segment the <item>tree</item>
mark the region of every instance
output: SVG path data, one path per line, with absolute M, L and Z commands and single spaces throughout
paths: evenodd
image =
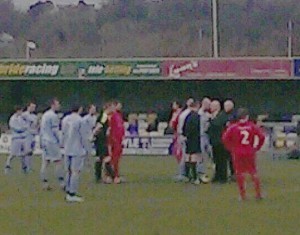
M 33 55 L 37 57 L 90 57 L 171 56 L 211 56 L 211 8 L 210 1 L 204 0 L 166 0 L 157 2 L 137 0 L 115 0 L 99 10 L 94 9 L 93 6 L 82 4 L 78 7 L 65 7 L 56 9 L 50 1 L 44 4 L 39 3 L 34 5 L 28 13 L 24 13 L 14 10 L 12 1 L 0 0 L 0 32 L 7 32 L 15 38 L 15 46 L 11 48 L 0 48 L 0 57 L 24 57 L 24 44 L 27 39 L 34 40 L 38 43 L 39 47 Z M 286 54 L 287 20 L 292 19 L 295 23 L 295 27 L 300 24 L 300 6 L 297 0 L 290 0 L 286 1 L 280 0 L 265 1 L 251 0 L 230 0 L 226 1 L 219 1 L 219 16 L 221 56 L 253 56 L 266 55 L 273 56 Z M 294 47 L 294 54 L 300 54 L 300 31 L 295 30 Z M 199 35 L 200 28 L 203 32 L 200 39 Z

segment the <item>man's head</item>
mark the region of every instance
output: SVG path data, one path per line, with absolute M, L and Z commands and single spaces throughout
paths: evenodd
M 111 103 L 111 104 L 115 110 L 116 111 L 121 111 L 123 106 L 122 107 L 122 103 L 116 100 L 112 102 Z
M 23 108 L 21 106 L 17 105 L 14 107 L 14 110 L 17 115 L 21 115 L 23 111 Z
M 199 101 L 195 101 L 197 102 L 193 102 L 190 106 L 190 109 L 193 111 L 198 112 L 200 108 L 201 105 Z
M 224 110 L 226 113 L 230 113 L 234 108 L 234 102 L 231 100 L 226 100 L 224 103 Z
M 205 97 L 205 99 L 204 97 L 201 103 L 201 106 L 204 111 L 206 111 L 210 109 L 211 101 L 209 98 Z
M 104 104 L 103 109 L 105 113 L 109 115 L 110 114 L 114 112 L 115 110 L 115 104 L 114 106 L 113 102 L 108 102 Z
M 59 100 L 57 98 L 53 98 L 50 103 L 51 109 L 56 112 L 60 110 L 61 106 Z
M 35 112 L 36 108 L 36 105 L 34 101 L 32 101 L 28 103 L 27 107 L 27 111 L 29 111 L 31 113 Z
M 181 106 L 179 102 L 178 101 L 174 101 L 173 103 L 172 101 L 172 110 L 176 110 L 175 111 L 179 109 L 180 107 L 181 109 Z
M 90 115 L 95 115 L 97 110 L 96 106 L 94 104 L 90 104 L 89 107 L 88 111 Z
M 248 121 L 249 119 L 249 113 L 248 109 L 244 108 L 239 108 L 237 112 L 237 117 L 241 122 Z
M 219 101 L 217 100 L 213 100 L 210 105 L 210 109 L 212 113 L 219 112 L 221 109 L 221 105 Z
M 121 111 L 123 107 L 122 103 L 118 101 L 117 101 L 115 105 L 115 107 L 117 111 Z
M 106 112 L 108 111 L 109 105 L 108 103 L 104 103 L 102 109 L 103 107 L 103 111 Z
M 194 103 L 194 99 L 193 98 L 189 98 L 186 102 L 186 106 L 189 107 Z
M 72 111 L 71 109 L 72 113 L 78 113 L 79 115 L 82 114 L 83 110 L 83 106 L 76 104 L 74 106 L 73 104 Z

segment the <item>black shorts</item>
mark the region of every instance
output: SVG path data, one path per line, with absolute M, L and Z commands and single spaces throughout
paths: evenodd
M 105 139 L 101 138 L 97 139 L 96 138 L 95 145 L 96 153 L 96 157 L 100 157 L 102 159 L 107 156 L 109 155 L 108 147 L 108 143 L 106 139 L 105 137 Z
M 186 142 L 186 154 L 194 154 L 201 153 L 201 145 L 199 139 L 195 139 L 197 138 L 193 139 L 188 139 Z

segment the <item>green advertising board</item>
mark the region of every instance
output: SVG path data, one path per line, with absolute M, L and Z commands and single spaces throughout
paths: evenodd
M 65 62 L 63 66 L 61 72 L 62 76 L 76 76 L 76 74 L 79 78 L 90 77 L 105 77 L 109 78 L 118 77 L 130 77 L 153 76 L 161 76 L 160 62 L 144 61 L 139 62 L 135 61 L 91 61 L 79 62 L 81 61 L 73 63 Z M 75 68 L 75 74 L 70 74 L 71 71 L 74 71 Z
M 64 60 L 62 61 L 8 61 L 0 62 L 0 78 L 31 78 L 60 79 L 81 79 L 88 78 L 93 79 L 100 78 L 98 79 L 122 78 L 133 79 L 136 77 L 150 77 L 154 76 L 159 77 L 161 76 L 161 61 L 123 61 L 113 60 L 109 61 L 93 60 L 82 61 L 78 60 Z
M 56 62 L 35 62 L 31 63 L 25 62 L 0 62 L 0 77 L 55 77 L 60 75 L 60 67 L 61 67 L 60 63 Z

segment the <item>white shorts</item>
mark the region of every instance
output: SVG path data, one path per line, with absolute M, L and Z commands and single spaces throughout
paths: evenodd
M 209 156 L 211 148 L 210 144 L 210 140 L 208 135 L 206 134 L 203 135 L 201 135 L 201 140 L 200 138 L 201 144 L 201 152 L 204 153 L 208 154 Z
M 188 156 L 186 153 L 186 143 L 185 139 L 181 139 L 183 138 L 181 135 L 180 139 L 180 143 L 182 151 L 182 156 L 181 163 L 179 164 L 184 164 L 186 156 Z
M 11 147 L 10 152 L 11 150 L 11 155 L 14 156 L 18 157 L 25 156 L 25 151 L 26 145 L 25 147 L 26 143 L 25 138 L 12 138 Z
M 26 154 L 31 153 L 34 151 L 35 145 L 35 137 L 31 135 L 29 136 L 27 136 L 25 140 L 25 152 Z
M 66 166 L 68 170 L 75 171 L 81 171 L 83 169 L 84 165 L 85 156 L 66 156 L 65 159 Z
M 55 161 L 62 160 L 62 156 L 61 151 L 59 144 L 52 143 L 48 142 L 44 141 L 46 142 L 43 142 L 43 156 L 44 160 L 53 161 Z
M 92 155 L 94 147 L 94 143 L 89 142 L 89 144 L 88 142 L 86 148 L 87 154 L 88 156 Z

